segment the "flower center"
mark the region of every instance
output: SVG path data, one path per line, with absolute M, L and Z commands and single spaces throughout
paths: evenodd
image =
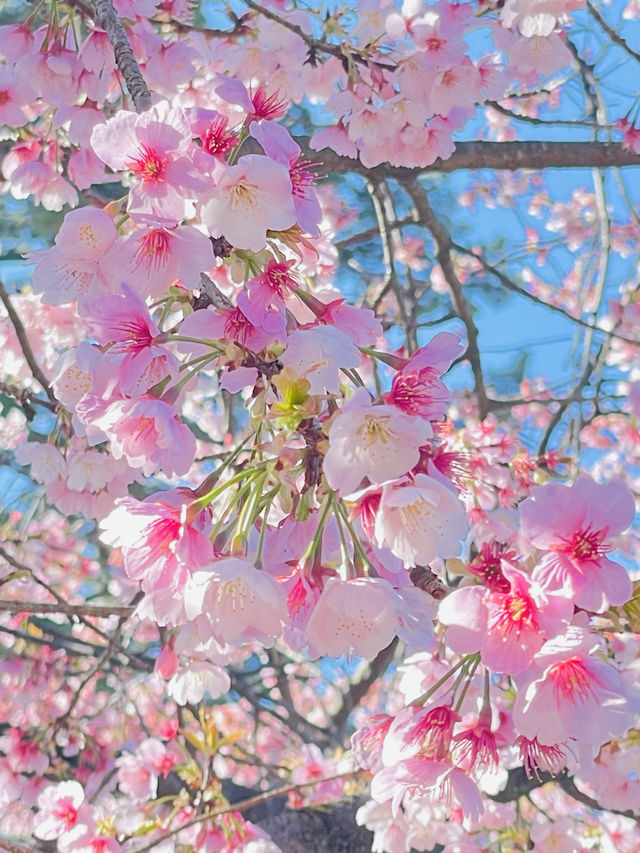
M 169 252 L 171 236 L 165 229 L 159 228 L 150 231 L 142 236 L 138 242 L 138 248 L 134 256 L 134 260 L 137 267 L 143 264 L 149 273 L 153 267 L 157 271 L 166 264 L 169 257 Z
M 98 242 L 93 228 L 91 224 L 87 223 L 80 227 L 77 238 L 91 249 L 95 250 L 98 246 Z
M 556 701 L 568 701 L 574 704 L 586 702 L 590 698 L 595 699 L 595 693 L 592 680 L 583 662 L 578 658 L 571 658 L 552 667 L 548 675 L 552 682 Z
M 250 321 L 242 312 L 239 308 L 235 308 L 234 310 L 230 311 L 226 321 L 224 329 L 225 337 L 242 345 L 246 345 L 247 339 L 254 327 Z
M 489 621 L 489 631 L 498 630 L 503 634 L 503 639 L 505 642 L 511 633 L 515 632 L 518 638 L 523 631 L 537 628 L 535 618 L 535 609 L 530 598 L 522 594 L 510 593 L 501 597 L 503 601 L 498 606 L 498 610 Z
M 202 137 L 202 142 L 204 150 L 210 154 L 223 156 L 231 150 L 237 142 L 237 138 L 234 134 L 227 131 L 227 125 L 228 119 L 221 115 L 214 119 L 210 126 L 207 128 Z
M 133 158 L 131 162 L 127 164 L 129 169 L 144 182 L 158 183 L 164 181 L 165 172 L 167 161 L 158 154 L 157 152 L 145 145 L 141 145 L 139 149 L 139 157 Z
M 389 417 L 382 417 L 368 416 L 363 424 L 358 431 L 363 440 L 364 446 L 367 450 L 371 449 L 377 443 L 385 445 L 394 439 L 395 435 L 389 427 L 387 423 Z
M 309 189 L 314 185 L 315 176 L 312 172 L 308 171 L 306 167 L 310 164 L 298 159 L 291 166 L 289 171 L 293 195 L 302 198 L 309 198 Z
M 68 801 L 62 800 L 56 807 L 53 814 L 62 822 L 67 830 L 71 829 L 76 824 L 78 812 L 76 808 Z
M 256 202 L 257 188 L 251 183 L 240 182 L 231 189 L 231 205 L 234 210 L 238 208 L 251 208 L 255 206 Z

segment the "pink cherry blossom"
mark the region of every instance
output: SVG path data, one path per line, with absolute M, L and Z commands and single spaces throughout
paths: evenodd
M 313 185 L 315 175 L 307 169 L 308 164 L 302 160 L 300 148 L 285 128 L 272 121 L 251 122 L 250 129 L 251 135 L 258 141 L 267 155 L 277 162 L 288 168 L 292 187 L 294 204 L 298 223 L 302 230 L 314 236 L 318 234 L 318 225 L 322 217 L 322 212 Z
M 278 90 L 270 92 L 266 85 L 260 82 L 255 89 L 247 89 L 240 80 L 229 77 L 221 77 L 215 89 L 217 95 L 227 102 L 241 106 L 247 114 L 247 119 L 258 119 L 271 120 L 284 116 L 287 106 L 286 100 L 279 96 Z
M 65 781 L 57 784 L 48 786 L 38 797 L 38 806 L 39 810 L 35 835 L 44 840 L 53 840 L 57 838 L 64 842 L 64 836 L 79 822 L 83 819 L 83 815 L 87 807 L 84 802 L 85 793 L 81 784 L 76 781 Z
M 238 135 L 233 130 L 229 130 L 229 117 L 215 110 L 196 108 L 189 112 L 193 134 L 201 140 L 203 151 L 212 156 L 224 160 L 238 142 Z
M 226 308 L 215 308 L 211 307 L 193 312 L 183 321 L 180 331 L 181 335 L 208 341 L 216 340 L 234 342 L 246 347 L 253 352 L 259 352 L 275 341 L 284 341 L 286 337 L 286 322 L 284 314 L 280 311 L 262 307 L 253 300 L 251 295 L 243 291 L 238 294 L 237 305 Z M 205 353 L 204 344 L 180 343 L 180 349 L 197 355 Z
M 51 305 L 60 305 L 80 298 L 96 296 L 109 291 L 110 268 L 113 258 L 110 252 L 115 243 L 117 232 L 112 220 L 105 212 L 91 207 L 85 207 L 67 213 L 55 239 L 56 245 L 49 249 L 39 250 L 30 254 L 29 259 L 37 262 L 37 266 L 33 273 L 32 286 L 35 292 L 43 293 L 45 302 Z
M 460 715 L 449 705 L 426 706 L 422 707 L 410 705 L 404 708 L 396 715 L 385 737 L 382 750 L 382 764 L 388 767 L 419 754 L 434 760 L 446 760 L 449 755 L 454 727 L 460 720 Z
M 308 328 L 300 328 L 287 337 L 287 348 L 280 358 L 283 365 L 291 367 L 298 376 L 302 376 L 310 382 L 310 394 L 322 394 L 326 392 L 338 392 L 341 379 L 340 368 L 357 368 L 361 362 L 361 354 L 348 336 L 334 327 L 321 325 Z
M 132 468 L 139 468 L 146 477 L 162 469 L 169 476 L 186 474 L 194 461 L 196 450 L 196 442 L 193 433 L 180 419 L 173 407 L 164 401 L 148 394 L 132 399 L 120 399 L 107 405 L 103 412 L 91 420 L 92 425 L 103 431 L 108 436 L 112 453 L 115 459 L 125 458 Z
M 513 712 L 514 722 L 519 732 L 530 740 L 536 739 L 541 745 L 554 745 L 572 739 L 597 747 L 611 737 L 618 737 L 624 734 L 631 723 L 625 685 L 619 672 L 595 654 L 600 648 L 599 640 L 592 634 L 575 626 L 570 626 L 565 634 L 545 643 L 535 657 L 533 667 L 517 682 L 518 690 Z
M 246 283 L 256 305 L 267 307 L 282 308 L 288 296 L 298 290 L 298 284 L 290 271 L 294 265 L 293 261 L 278 261 L 270 259 L 260 274 Z
M 37 741 L 17 727 L 9 727 L 0 739 L 0 749 L 6 754 L 8 766 L 16 773 L 36 773 L 42 776 L 49 766 L 49 760 L 46 754 L 39 747 Z
M 114 373 L 112 381 L 122 394 L 134 396 L 145 392 L 165 378 L 177 374 L 178 360 L 163 344 L 166 339 L 152 319 L 146 305 L 128 285 L 123 284 L 120 293 L 107 295 L 86 301 L 83 306 L 83 318 L 93 336 L 100 345 L 110 345 L 105 357 L 113 364 Z
M 627 486 L 619 480 L 613 480 L 603 486 L 598 486 L 589 476 L 581 475 L 572 487 L 553 483 L 532 490 L 532 497 L 521 504 L 520 512 L 523 534 L 538 548 L 547 552 L 534 570 L 533 577 L 551 589 L 566 588 L 577 606 L 596 612 L 602 612 L 611 604 L 619 605 L 625 603 L 631 595 L 631 582 L 625 568 L 605 556 L 612 547 L 607 540 L 625 530 L 632 521 L 635 507 L 633 497 Z
M 35 94 L 26 81 L 17 79 L 13 70 L 10 66 L 3 65 L 0 69 L 0 123 L 11 126 L 22 126 L 27 119 L 29 111 L 28 104 L 35 99 Z
M 530 38 L 536 36 L 547 36 L 551 34 L 559 21 L 567 17 L 567 13 L 572 10 L 581 8 L 585 5 L 583 0 L 533 0 L 506 0 L 501 12 L 501 19 L 503 26 L 511 28 L 517 27 L 524 37 Z
M 225 669 L 211 662 L 202 660 L 193 660 L 172 675 L 168 685 L 168 692 L 179 705 L 191 704 L 197 705 L 207 693 L 213 700 L 227 693 L 231 684 L 229 675 Z
M 197 174 L 190 156 L 192 141 L 190 126 L 184 111 L 163 101 L 141 114 L 120 111 L 105 124 L 96 125 L 91 136 L 91 144 L 98 157 L 111 168 L 117 171 L 130 170 L 137 180 L 129 194 L 128 210 L 133 215 L 146 215 L 175 225 L 184 217 L 185 199 L 208 189 L 205 180 Z
M 190 509 L 194 494 L 186 489 L 176 489 L 149 496 L 145 501 L 138 501 L 131 498 L 122 498 L 116 502 L 116 508 L 101 523 L 103 541 L 123 550 L 125 571 L 132 580 L 140 581 L 145 592 L 168 588 L 181 596 L 185 580 L 189 573 L 207 564 L 213 554 L 213 548 L 207 534 L 210 523 L 209 511 Z
M 367 389 L 361 388 L 356 391 L 333 422 L 329 430 L 329 448 L 324 461 L 324 471 L 330 486 L 342 494 L 349 494 L 356 490 L 365 476 L 375 483 L 380 483 L 400 477 L 416 465 L 420 456 L 419 449 L 432 435 L 431 427 L 426 420 L 407 415 L 392 405 L 373 405 Z
M 357 578 L 346 582 L 336 578 L 328 578 L 307 625 L 306 631 L 317 653 L 337 657 L 343 654 L 354 654 L 371 659 L 391 642 L 396 632 L 397 624 L 394 608 L 394 591 L 388 582 L 378 578 Z
M 372 780 L 371 795 L 378 802 L 391 801 L 393 815 L 397 814 L 401 806 L 413 797 L 425 796 L 436 801 L 442 801 L 449 806 L 459 805 L 463 813 L 473 820 L 477 819 L 483 814 L 484 806 L 481 794 L 475 783 L 461 770 L 445 761 L 434 760 L 425 756 L 419 755 L 400 761 L 378 772 Z
M 450 333 L 439 333 L 427 345 L 417 350 L 394 377 L 391 390 L 386 398 L 386 402 L 395 404 L 399 408 L 409 414 L 420 415 L 431 420 L 439 420 L 444 416 L 451 394 L 441 381 L 441 377 L 449 368 L 454 359 L 461 355 L 463 349 L 457 336 Z
M 444 485 L 441 478 L 419 473 L 409 480 L 401 480 L 383 485 L 375 521 L 374 529 L 377 545 L 386 546 L 408 566 L 427 565 L 437 557 L 458 556 L 461 548 L 460 541 L 467 536 L 467 520 L 463 505 L 452 487 Z
M 536 737 L 531 740 L 523 736 L 519 736 L 516 741 L 524 768 L 529 778 L 535 775 L 539 778 L 540 771 L 556 775 L 560 774 L 567 764 L 569 751 L 566 745 L 562 743 L 552 744 L 540 744 Z
M 509 592 L 489 591 L 479 587 L 464 587 L 451 593 L 440 602 L 438 620 L 447 627 L 447 643 L 460 654 L 480 651 L 483 663 L 496 672 L 507 672 L 514 675 L 524 672 L 529 668 L 534 657 L 546 639 L 550 639 L 563 632 L 573 614 L 573 605 L 569 599 L 559 594 L 550 594 L 548 590 L 515 568 L 503 564 L 503 574 L 510 584 Z
M 266 245 L 267 230 L 280 231 L 293 227 L 297 217 L 292 194 L 293 190 L 288 169 L 271 158 L 259 155 L 246 155 L 238 160 L 237 164 L 226 169 L 218 180 L 211 198 L 202 206 L 201 219 L 213 237 L 224 236 L 234 247 L 258 252 Z
M 122 277 L 141 295 L 160 296 L 177 280 L 182 281 L 190 287 L 195 288 L 199 283 L 200 272 L 211 270 L 214 260 L 211 244 L 207 236 L 193 226 L 163 227 L 147 227 L 143 226 L 133 232 L 118 248 L 122 266 Z
M 282 623 L 287 621 L 286 598 L 283 587 L 264 571 L 260 571 L 247 561 L 236 557 L 228 557 L 215 561 L 193 575 L 187 582 L 184 594 L 186 614 L 190 620 L 196 619 L 202 640 L 212 636 L 222 641 L 238 643 L 253 637 L 269 643 L 282 632 Z
M 383 768 L 381 755 L 383 743 L 390 726 L 394 718 L 387 714 L 378 714 L 367 719 L 366 723 L 358 728 L 351 738 L 351 747 L 356 764 L 360 767 L 374 773 Z

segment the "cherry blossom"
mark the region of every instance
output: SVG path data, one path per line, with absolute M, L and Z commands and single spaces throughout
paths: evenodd
M 609 604 L 622 604 L 629 598 L 631 591 L 630 578 L 623 567 L 605 556 L 611 547 L 606 539 L 626 529 L 631 522 L 634 512 L 634 502 L 631 493 L 622 482 L 614 480 L 600 487 L 588 476 L 581 476 L 572 487 L 549 484 L 534 491 L 532 497 L 521 506 L 523 532 L 535 546 L 547 552 L 534 571 L 534 578 L 555 589 L 567 587 L 577 606 L 598 612 L 604 611 Z
M 117 171 L 129 170 L 137 180 L 130 192 L 128 210 L 133 215 L 149 215 L 162 222 L 178 223 L 184 215 L 186 198 L 206 189 L 206 183 L 196 172 L 190 156 L 191 132 L 187 117 L 181 109 L 172 107 L 166 102 L 160 102 L 141 115 L 124 111 L 119 112 L 108 122 L 95 127 L 91 136 L 91 144 L 98 157 L 111 168 Z
M 342 494 L 354 492 L 365 476 L 373 482 L 381 483 L 403 475 L 416 465 L 419 459 L 419 449 L 433 434 L 427 421 L 406 415 L 394 406 L 388 405 L 373 406 L 369 393 L 364 389 L 358 389 L 344 406 L 340 414 L 332 424 L 329 431 L 329 449 L 325 457 L 324 470 L 330 485 Z
M 276 231 L 285 230 L 293 226 L 297 218 L 293 196 L 293 189 L 288 169 L 276 161 L 260 155 L 247 155 L 240 158 L 237 164 L 226 169 L 218 181 L 211 198 L 202 208 L 201 217 L 210 234 L 215 237 L 223 236 L 236 248 L 258 251 L 265 246 L 268 230 Z
M 518 686 L 518 694 L 514 708 L 514 719 L 519 730 L 525 737 L 547 746 L 572 739 L 598 747 L 610 737 L 623 733 L 629 725 L 628 701 L 622 678 L 615 668 L 593 655 L 599 648 L 598 640 L 578 627 L 571 626 L 566 633 L 545 643 L 535 657 L 532 669 L 524 674 Z

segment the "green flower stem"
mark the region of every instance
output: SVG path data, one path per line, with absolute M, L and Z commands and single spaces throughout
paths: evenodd
M 479 653 L 469 655 L 465 655 L 433 685 L 423 694 L 411 703 L 413 706 L 423 706 L 429 698 L 450 678 L 460 669 L 469 665 L 470 660 L 475 659 L 479 660 Z
M 312 560 L 318 550 L 321 546 L 324 529 L 333 501 L 334 493 L 330 492 L 326 497 L 318 515 L 318 524 L 311 542 L 301 560 L 302 564 Z
M 336 507 L 342 518 L 345 525 L 349 531 L 354 547 L 354 549 L 364 564 L 373 568 L 370 558 L 366 553 L 359 538 L 350 521 L 347 510 L 344 504 L 339 499 L 335 501 Z
M 476 671 L 480 662 L 479 655 L 475 658 L 465 672 L 466 678 L 463 688 L 459 696 L 455 706 L 455 711 L 459 711 L 470 686 Z

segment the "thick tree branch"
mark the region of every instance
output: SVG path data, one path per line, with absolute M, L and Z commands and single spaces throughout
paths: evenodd
M 596 168 L 640 166 L 640 154 L 626 149 L 619 143 L 607 143 L 594 141 L 580 142 L 560 142 L 538 141 L 501 142 L 471 141 L 457 143 L 455 152 L 446 160 L 437 159 L 432 165 L 415 169 L 384 164 L 368 169 L 357 160 L 339 155 L 330 149 L 324 149 L 318 153 L 306 147 L 305 156 L 314 160 L 328 172 L 339 173 L 353 172 L 366 174 L 372 181 L 377 182 L 392 177 L 400 180 L 426 173 L 449 173 L 460 170 L 488 169 L 510 171 L 525 169 L 538 170 L 552 168 L 572 169 L 577 168 Z M 305 140 L 298 138 L 298 143 L 304 147 Z
M 342 704 L 333 718 L 333 725 L 339 732 L 343 732 L 349 717 L 352 712 L 365 697 L 375 682 L 382 677 L 393 659 L 398 645 L 397 636 L 386 648 L 382 649 L 368 665 L 365 672 L 357 682 L 352 683 L 343 698 Z
M 128 38 L 111 0 L 93 0 L 97 21 L 99 25 L 108 35 L 112 45 L 117 65 L 123 76 L 137 113 L 145 112 L 151 105 L 151 97 L 145 81 L 140 71 Z
M 151 843 L 135 849 L 132 853 L 147 853 L 152 850 L 162 842 L 174 836 L 180 831 L 189 827 L 228 813 L 234 811 L 243 811 L 254 807 L 271 799 L 286 796 L 290 793 L 295 793 L 320 784 L 326 782 L 340 779 L 357 778 L 363 773 L 359 770 L 355 770 L 301 783 L 288 785 L 264 792 L 229 805 L 216 808 L 180 823 L 174 828 L 155 838 Z

